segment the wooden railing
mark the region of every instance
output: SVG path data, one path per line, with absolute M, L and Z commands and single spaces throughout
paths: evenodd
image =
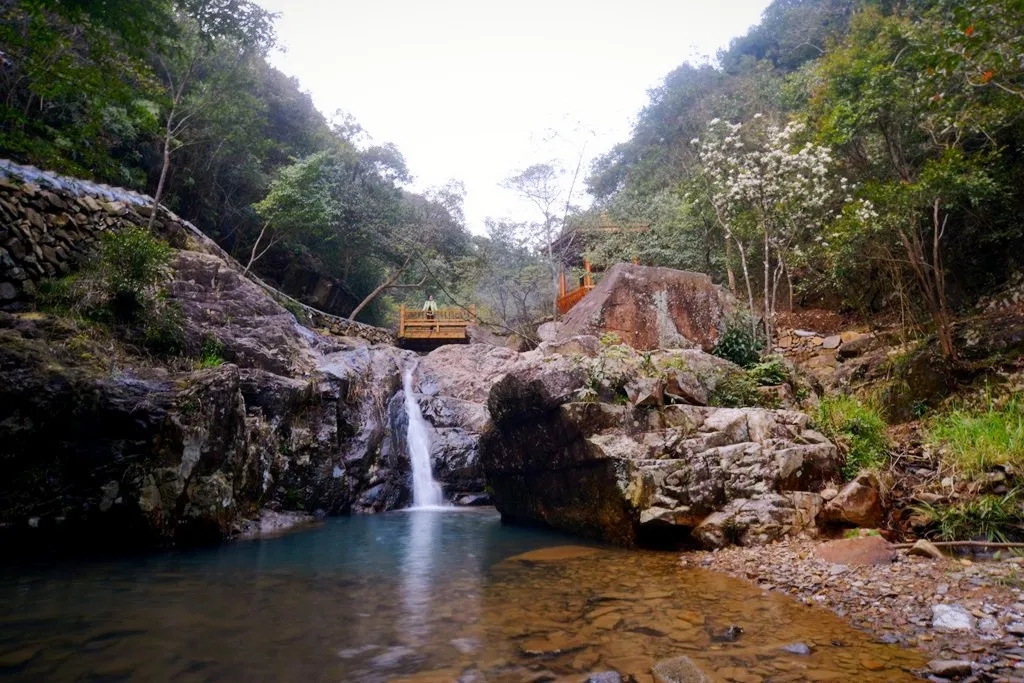
M 407 309 L 403 304 L 400 309 L 400 316 L 398 338 L 403 339 L 429 340 L 433 339 L 460 341 L 467 339 L 466 332 L 467 325 L 477 322 L 475 305 L 471 306 L 468 310 L 463 308 L 439 308 L 432 313 L 423 310 Z
M 559 313 L 563 315 L 573 308 L 578 302 L 584 298 L 586 294 L 594 288 L 594 285 L 586 286 L 573 290 L 558 298 L 557 304 Z
M 567 291 L 566 275 L 564 271 L 560 274 L 559 291 L 559 296 L 557 300 L 557 305 L 559 313 L 564 315 L 583 299 L 595 286 L 592 281 L 591 266 L 588 260 L 584 260 L 584 275 L 579 287 L 571 291 Z

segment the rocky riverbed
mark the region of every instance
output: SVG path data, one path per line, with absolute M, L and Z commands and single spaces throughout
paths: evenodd
M 752 582 L 764 590 L 789 594 L 808 605 L 826 607 L 884 643 L 899 643 L 925 651 L 931 662 L 921 676 L 934 681 L 1023 681 L 1024 671 L 1024 557 L 1014 556 L 996 560 L 978 561 L 954 558 L 934 559 L 893 551 L 877 536 L 825 544 L 804 540 L 788 539 L 762 547 L 732 547 L 716 551 L 685 554 L 682 565 L 710 569 Z M 855 564 L 873 560 L 879 564 Z

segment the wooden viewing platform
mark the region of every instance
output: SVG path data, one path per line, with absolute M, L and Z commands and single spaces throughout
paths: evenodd
M 403 347 L 418 350 L 431 350 L 445 344 L 468 343 L 467 327 L 477 322 L 476 309 L 475 304 L 468 309 L 461 308 L 438 308 L 432 317 L 424 310 L 407 309 L 403 303 L 400 309 L 400 317 L 398 335 L 399 344 Z
M 559 289 L 559 296 L 557 301 L 558 313 L 564 315 L 583 299 L 588 292 L 592 290 L 595 286 L 592 281 L 590 261 L 584 260 L 585 273 L 582 282 L 579 287 L 567 292 L 567 287 L 566 276 L 564 271 L 560 274 Z

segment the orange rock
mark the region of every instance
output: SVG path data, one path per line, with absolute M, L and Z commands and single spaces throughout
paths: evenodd
M 888 542 L 879 536 L 864 536 L 864 537 L 836 540 L 819 545 L 814 552 L 817 557 L 833 564 L 856 565 L 882 565 L 890 563 L 894 560 L 896 553 Z

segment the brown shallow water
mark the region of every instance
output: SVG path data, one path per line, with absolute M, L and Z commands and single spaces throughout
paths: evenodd
M 910 681 L 924 658 L 917 653 L 873 642 L 831 614 L 720 575 L 679 567 L 677 555 L 579 546 L 559 535 L 501 526 L 494 511 L 456 512 L 423 511 L 334 520 L 318 529 L 272 540 L 237 544 L 213 550 L 140 559 L 0 570 L 0 679 L 34 681 L 480 681 L 583 680 L 588 672 L 615 670 L 649 683 L 655 661 L 687 654 L 720 681 Z M 797 642 L 811 646 L 811 655 L 788 654 L 780 647 Z M 734 643 L 717 639 L 732 624 L 744 630 Z

